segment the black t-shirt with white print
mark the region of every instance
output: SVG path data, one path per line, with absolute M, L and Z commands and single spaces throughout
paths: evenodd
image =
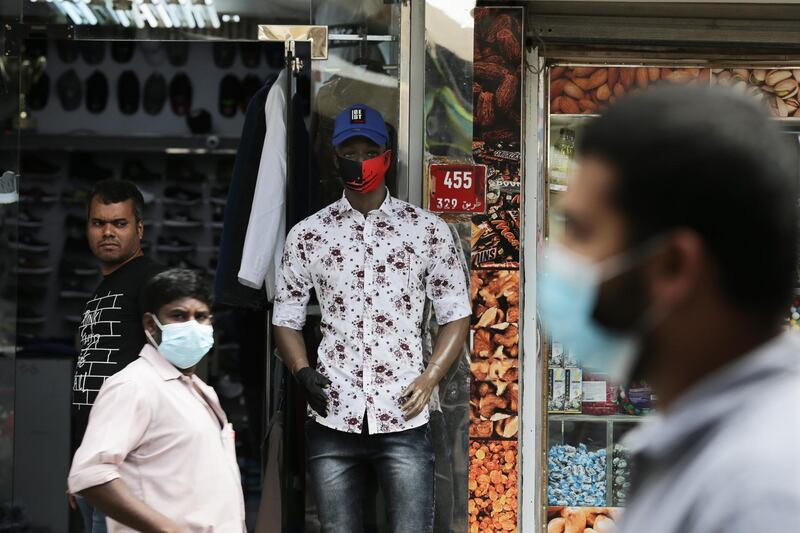
M 165 268 L 147 257 L 139 256 L 103 278 L 92 298 L 85 304 L 79 329 L 80 343 L 80 352 L 74 368 L 72 392 L 72 406 L 73 420 L 72 435 L 73 451 L 80 445 L 88 423 L 89 412 L 104 381 L 137 358 L 146 341 L 142 321 L 143 312 L 142 297 L 143 289 L 150 279 Z

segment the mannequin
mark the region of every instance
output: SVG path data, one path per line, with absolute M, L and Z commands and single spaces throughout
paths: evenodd
M 338 173 L 345 188 L 342 199 L 295 226 L 288 236 L 278 280 L 273 323 L 280 356 L 306 392 L 312 418 L 306 425 L 308 462 L 323 532 L 347 533 L 362 530 L 364 468 L 374 469 L 384 494 L 392 533 L 431 532 L 433 523 L 433 453 L 428 424 L 428 403 L 436 387 L 460 354 L 468 331 L 470 310 L 467 285 L 453 238 L 446 224 L 433 214 L 391 197 L 383 181 L 392 161 L 385 124 L 378 111 L 359 103 L 344 110 L 336 119 L 333 138 Z M 305 320 L 305 306 L 312 287 L 321 303 L 323 339 L 316 368 L 311 368 L 301 331 Z M 426 297 L 432 300 L 440 328 L 428 365 L 422 365 L 421 324 Z

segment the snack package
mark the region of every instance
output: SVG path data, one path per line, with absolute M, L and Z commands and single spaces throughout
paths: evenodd
M 571 413 L 582 413 L 582 400 L 583 396 L 582 389 L 582 370 L 579 368 L 565 368 L 567 389 L 565 396 L 565 402 L 564 411 Z
M 619 386 L 609 381 L 609 375 L 600 373 L 584 373 L 583 377 L 582 390 L 583 395 L 582 404 L 582 410 L 584 414 L 606 416 L 617 414 L 619 410 Z
M 548 365 L 551 367 L 559 367 L 563 366 L 564 360 L 565 351 L 562 343 L 558 342 L 551 342 L 548 353 Z
M 549 383 L 548 394 L 548 411 L 554 413 L 563 412 L 565 407 L 566 393 L 566 371 L 562 368 L 552 368 L 548 370 Z

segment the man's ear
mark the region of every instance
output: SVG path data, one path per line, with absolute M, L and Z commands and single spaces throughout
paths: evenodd
M 144 225 L 143 220 L 140 220 L 136 222 L 137 228 L 137 233 L 140 240 L 143 239 L 144 231 Z
M 160 332 L 158 327 L 153 318 L 152 314 L 148 312 L 143 315 L 142 323 L 145 331 L 149 332 L 151 336 L 156 337 Z

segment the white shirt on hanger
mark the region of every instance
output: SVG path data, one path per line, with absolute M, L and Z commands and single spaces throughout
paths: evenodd
M 285 240 L 286 228 L 285 214 L 287 136 L 286 111 L 287 106 L 286 85 L 286 71 L 282 70 L 269 92 L 265 105 L 266 132 L 259 167 L 254 195 L 244 243 L 238 279 L 241 284 L 258 289 L 264 285 L 269 302 L 275 298 L 275 274 L 280 265 Z

